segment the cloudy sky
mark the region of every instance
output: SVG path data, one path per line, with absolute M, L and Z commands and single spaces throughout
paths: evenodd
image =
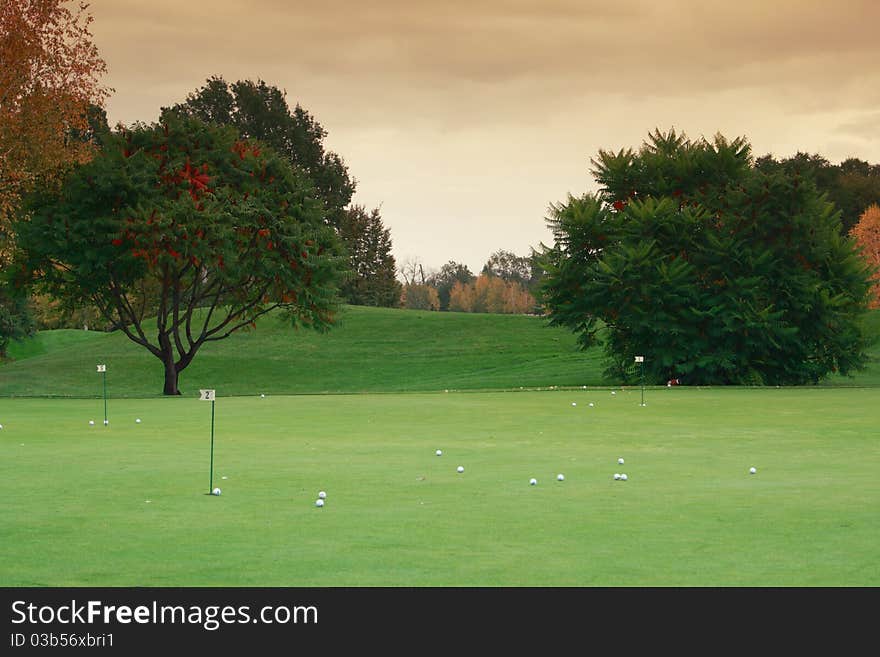
M 104 82 L 115 90 L 107 105 L 110 122 L 156 121 L 160 108 L 181 101 L 214 74 L 229 80 L 260 79 L 287 91 L 289 105 L 301 104 L 329 131 L 324 145 L 343 157 L 357 182 L 356 203 L 380 208 L 384 223 L 390 229 L 398 264 L 416 258 L 431 270 L 452 259 L 478 271 L 491 253 L 502 248 L 521 255 L 551 238 L 545 222 L 548 205 L 595 188 L 589 161 L 602 149 L 637 148 L 651 130 L 673 128 L 691 137 L 746 136 L 755 154 L 785 157 L 800 151 L 821 154 L 835 164 L 849 156 L 880 163 L 880 0 L 437 0 L 211 0 L 90 0 L 94 39 L 109 68 Z

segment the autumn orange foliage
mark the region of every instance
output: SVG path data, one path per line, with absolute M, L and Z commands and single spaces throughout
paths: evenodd
M 440 303 L 437 290 L 432 286 L 425 284 L 410 283 L 403 286 L 401 297 L 401 307 L 408 309 L 438 311 L 440 307 Z
M 110 91 L 99 83 L 100 76 L 106 72 L 106 63 L 100 58 L 89 28 L 92 19 L 86 3 L 79 2 L 69 9 L 70 0 L 4 0 L 0 5 L 0 228 L 11 215 L 23 191 L 39 177 L 51 179 L 71 164 L 84 161 L 90 157 L 92 146 L 86 141 L 70 137 L 75 131 L 87 132 L 89 105 L 101 107 Z
M 851 229 L 850 234 L 856 241 L 862 253 L 869 264 L 877 269 L 873 277 L 875 282 L 872 288 L 869 303 L 869 307 L 873 309 L 880 308 L 880 206 L 873 204 L 862 213 L 857 224 Z
M 513 281 L 506 281 L 499 277 L 483 274 L 472 282 L 467 284 L 456 282 L 450 292 L 449 310 L 463 312 L 522 314 L 533 312 L 535 301 L 531 294 L 519 284 Z

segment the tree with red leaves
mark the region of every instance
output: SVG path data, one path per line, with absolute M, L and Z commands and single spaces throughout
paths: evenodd
M 164 123 L 120 129 L 105 135 L 100 153 L 90 162 L 76 168 L 57 190 L 42 188 L 29 199 L 30 221 L 18 224 L 20 284 L 29 284 L 67 304 L 93 303 L 110 323 L 164 363 L 164 395 L 179 395 L 178 378 L 202 346 L 254 325 L 257 319 L 279 308 L 292 323 L 326 330 L 333 322 L 345 259 L 334 230 L 325 222 L 321 204 L 315 200 L 311 183 L 272 150 L 257 142 L 242 140 L 235 129 L 171 116 Z
M 869 307 L 873 309 L 880 308 L 880 206 L 872 204 L 862 213 L 858 222 L 850 231 L 850 236 L 854 238 L 863 256 L 873 270 L 872 285 L 870 296 Z

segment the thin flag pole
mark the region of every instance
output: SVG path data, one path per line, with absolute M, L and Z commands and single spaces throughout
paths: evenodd
M 211 406 L 212 409 L 211 414 L 211 442 L 210 465 L 210 475 L 209 492 L 213 494 L 213 462 L 214 440 L 214 412 L 215 400 L 211 399 Z
M 105 368 L 102 374 L 103 374 L 103 387 L 104 409 L 104 426 L 108 426 L 107 400 L 106 372 Z

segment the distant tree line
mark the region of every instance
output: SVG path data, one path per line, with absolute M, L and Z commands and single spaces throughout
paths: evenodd
M 438 271 L 426 272 L 418 258 L 411 258 L 402 263 L 398 271 L 403 280 L 401 306 L 410 309 L 461 312 L 519 314 L 527 314 L 540 312 L 535 295 L 542 273 L 534 251 L 528 256 L 518 256 L 510 251 L 498 250 L 489 257 L 478 275 L 474 274 L 467 265 L 453 261 L 446 262 Z
M 869 206 L 880 204 L 880 164 L 871 164 L 855 157 L 847 158 L 837 165 L 831 163 L 821 155 L 798 152 L 794 156 L 777 160 L 769 154 L 755 159 L 755 169 L 767 173 L 782 172 L 788 175 L 806 178 L 812 181 L 820 193 L 824 193 L 840 212 L 840 227 L 843 234 L 848 234 L 858 222 L 861 215 Z

